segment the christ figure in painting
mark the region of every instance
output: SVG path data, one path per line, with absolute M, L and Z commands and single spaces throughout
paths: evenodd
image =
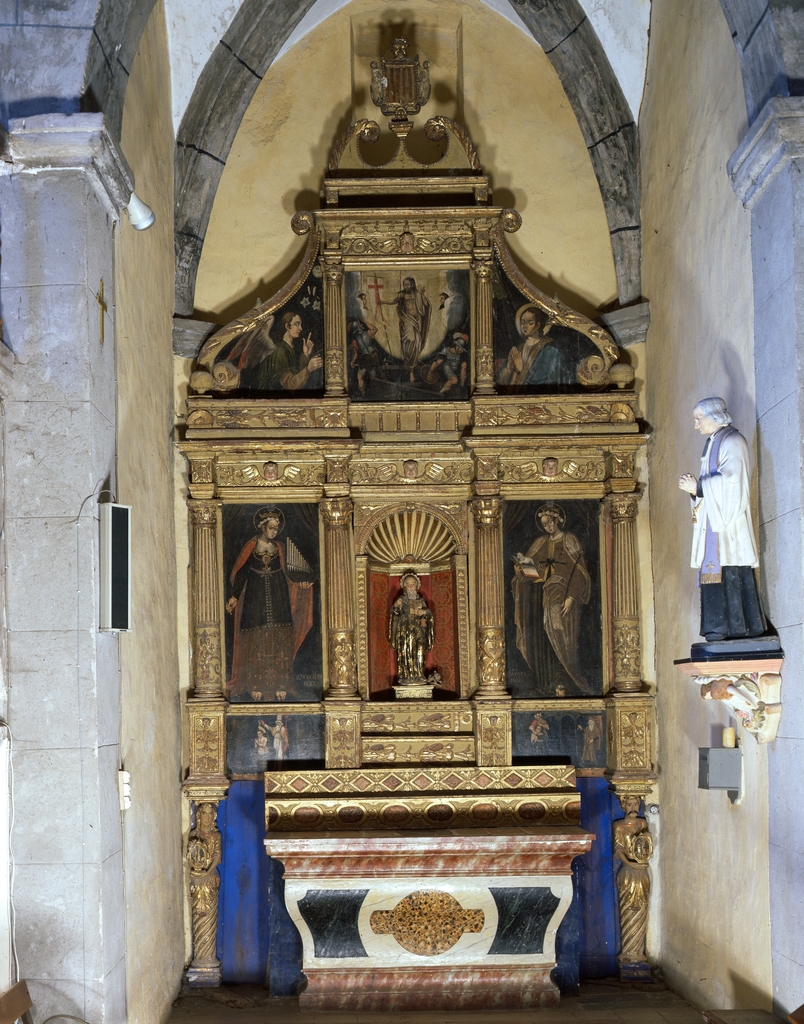
M 409 276 L 403 279 L 402 288 L 393 300 L 380 300 L 380 305 L 396 305 L 399 324 L 399 336 L 404 365 L 410 371 L 410 384 L 415 383 L 414 370 L 425 347 L 429 331 L 431 312 L 431 305 L 425 294 L 424 287 L 418 287 L 414 278 Z

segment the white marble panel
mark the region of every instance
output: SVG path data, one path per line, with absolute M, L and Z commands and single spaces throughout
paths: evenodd
M 92 815 L 92 807 L 81 807 L 85 781 L 82 777 L 81 754 L 77 748 L 62 749 L 14 751 L 13 761 L 15 776 L 15 827 L 12 839 L 12 849 L 18 869 L 26 865 L 41 865 L 37 869 L 43 877 L 48 875 L 51 867 L 61 864 L 80 864 L 84 857 L 82 822 Z M 16 892 L 21 884 L 18 873 Z
M 101 908 L 102 949 L 103 970 L 107 976 L 116 969 L 125 958 L 125 914 L 123 868 L 123 858 L 122 849 L 108 858 L 101 864 L 102 901 Z
M 314 881 L 287 879 L 285 885 L 286 906 L 301 935 L 304 949 L 303 968 L 365 969 L 374 966 L 392 967 L 461 965 L 472 966 L 547 964 L 555 962 L 555 938 L 558 926 L 569 908 L 572 897 L 572 879 L 568 876 L 535 876 L 485 877 L 457 876 L 409 877 L 404 879 L 350 878 L 328 878 Z M 417 955 L 403 948 L 391 934 L 379 935 L 371 929 L 370 916 L 376 910 L 393 910 L 404 897 L 423 890 L 449 893 L 466 910 L 481 909 L 484 913 L 484 925 L 480 933 L 464 933 L 455 945 L 443 953 L 430 956 Z M 297 905 L 310 890 L 342 890 L 369 889 L 359 913 L 358 930 L 368 957 L 316 958 L 312 934 Z M 542 954 L 489 954 L 498 926 L 497 906 L 489 888 L 546 887 L 560 900 L 547 926 Z

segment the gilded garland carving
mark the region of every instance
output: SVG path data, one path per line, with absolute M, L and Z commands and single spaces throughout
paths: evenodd
M 619 422 L 634 422 L 635 417 L 632 407 L 625 403 L 571 403 L 557 404 L 544 402 L 515 405 L 491 405 L 477 403 L 475 407 L 475 423 L 479 426 L 489 427 L 510 426 L 528 426 L 550 424 L 600 423 Z
M 486 627 L 478 630 L 478 672 L 479 694 L 500 693 L 505 693 L 505 647 L 503 631 L 501 627 Z
M 356 694 L 357 686 L 353 631 L 330 631 L 328 648 L 329 652 L 329 698 L 336 698 L 340 696 L 352 697 Z
M 278 401 L 269 405 L 250 403 L 237 407 L 213 405 L 202 408 L 191 409 L 186 423 L 189 429 L 231 429 L 244 430 L 270 428 L 314 428 L 321 429 L 344 428 L 348 426 L 346 407 L 328 408 L 320 404 L 313 406 L 303 406 L 300 401 L 283 403 Z
M 641 658 L 640 633 L 637 621 L 627 622 L 617 621 L 614 626 L 613 637 L 614 672 L 615 686 L 619 689 L 623 688 L 621 684 L 628 681 L 640 682 Z
M 367 733 L 429 733 L 472 732 L 473 717 L 471 711 L 430 712 L 422 710 L 411 711 L 405 710 L 380 713 L 362 713 L 362 732 Z
M 618 731 L 619 767 L 628 768 L 643 768 L 650 769 L 648 717 L 645 710 L 638 711 L 620 711 L 617 716 L 618 720 Z
M 398 484 L 408 486 L 435 483 L 469 483 L 472 478 L 472 466 L 466 462 L 425 462 L 420 473 L 417 463 L 414 477 L 408 465 L 415 460 L 407 460 L 403 463 L 395 462 L 374 463 L 354 462 L 351 467 L 350 474 L 352 484 Z
M 329 768 L 334 769 L 355 768 L 360 766 L 361 757 L 360 750 L 359 712 L 340 712 L 336 714 L 328 714 L 326 721 L 327 736 L 326 740 L 327 762 Z
M 249 486 L 264 487 L 322 484 L 326 477 L 325 467 L 313 464 L 299 465 L 289 464 L 280 467 L 275 461 L 261 464 L 234 465 L 226 464 L 218 464 L 216 468 L 217 485 L 221 487 Z
M 496 710 L 491 711 L 478 711 L 477 719 L 478 735 L 478 764 L 500 766 L 510 762 L 510 737 L 511 723 L 510 714 Z
M 396 738 L 382 742 L 365 740 L 363 744 L 362 757 L 364 764 L 401 763 L 428 763 L 475 762 L 475 738 L 463 738 L 434 740 L 424 739 Z
M 382 231 L 376 224 L 355 223 L 344 227 L 341 242 L 341 251 L 344 256 L 385 255 L 403 255 L 470 254 L 475 243 L 475 234 L 469 223 L 450 220 L 416 220 L 388 224 Z
M 544 472 L 547 459 L 517 463 L 503 462 L 501 477 L 502 481 L 553 483 L 559 481 L 603 481 L 606 477 L 605 462 L 599 458 L 583 462 L 572 459 L 554 460 L 560 467 L 554 472 L 548 473 Z

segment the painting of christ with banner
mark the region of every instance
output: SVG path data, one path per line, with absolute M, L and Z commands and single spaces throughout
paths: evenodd
M 379 268 L 368 271 L 349 271 L 346 275 L 347 362 L 350 397 L 354 401 L 399 401 L 466 400 L 469 395 L 471 368 L 469 270 L 394 270 Z

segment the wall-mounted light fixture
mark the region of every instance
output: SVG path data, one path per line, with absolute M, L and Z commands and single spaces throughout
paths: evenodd
M 126 209 L 131 225 L 137 230 L 142 231 L 150 227 L 155 222 L 155 215 L 151 208 L 139 199 L 133 191 Z

